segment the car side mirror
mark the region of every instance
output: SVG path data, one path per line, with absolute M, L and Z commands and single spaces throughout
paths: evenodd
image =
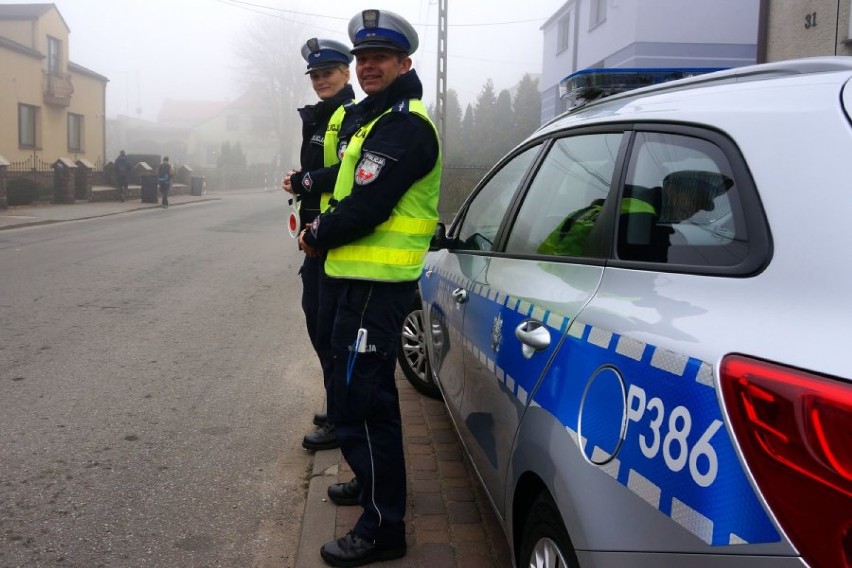
M 434 233 L 430 242 L 429 249 L 431 251 L 435 251 L 447 248 L 449 244 L 446 235 L 446 226 L 444 223 L 438 222 Z

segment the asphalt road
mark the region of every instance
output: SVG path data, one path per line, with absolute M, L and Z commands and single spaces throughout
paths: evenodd
M 297 270 L 302 258 L 285 230 L 286 204 L 280 192 L 226 195 L 222 200 L 0 232 L 0 567 L 37 566 L 292 567 L 312 458 L 299 445 L 313 412 L 323 405 L 319 368 L 304 332 Z

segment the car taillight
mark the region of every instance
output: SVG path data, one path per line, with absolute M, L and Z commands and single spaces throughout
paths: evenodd
M 781 525 L 806 562 L 816 568 L 852 567 L 852 384 L 767 362 L 734 355 L 723 358 L 720 371 L 722 391 L 733 429 L 759 490 Z

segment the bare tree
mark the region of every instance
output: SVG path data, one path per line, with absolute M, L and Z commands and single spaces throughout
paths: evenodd
M 279 143 L 279 166 L 283 167 L 298 163 L 299 149 L 301 137 L 301 126 L 296 109 L 311 102 L 315 97 L 310 88 L 310 83 L 304 76 L 306 65 L 300 53 L 302 45 L 307 39 L 297 25 L 287 20 L 271 17 L 260 17 L 250 24 L 241 40 L 235 46 L 236 54 L 243 63 L 240 76 L 245 85 L 245 91 L 255 91 L 263 105 L 267 105 L 269 116 L 273 117 L 275 130 Z

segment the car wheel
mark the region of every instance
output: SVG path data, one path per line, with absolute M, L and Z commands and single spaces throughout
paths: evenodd
M 521 547 L 519 566 L 533 568 L 576 568 L 578 564 L 574 550 L 555 504 L 548 494 L 543 494 L 538 497 L 532 506 L 525 527 Z
M 403 324 L 398 354 L 398 363 L 409 383 L 419 392 L 433 398 L 441 398 L 440 391 L 434 382 L 429 364 L 424 329 L 424 321 L 421 301 L 418 294 L 405 319 Z

